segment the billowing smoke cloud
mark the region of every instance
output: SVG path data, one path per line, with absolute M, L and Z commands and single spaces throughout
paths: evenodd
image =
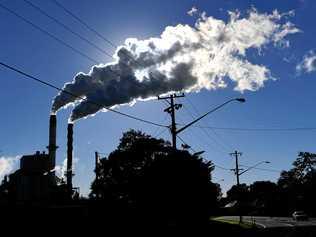
M 205 12 L 200 14 L 194 26 L 180 24 L 166 27 L 160 37 L 141 40 L 134 38 L 127 39 L 124 44 L 117 49 L 114 55 L 115 61 L 104 65 L 94 65 L 88 74 L 78 72 L 73 81 L 64 85 L 64 90 L 86 99 L 77 99 L 66 93 L 61 93 L 56 96 L 53 103 L 52 112 L 57 112 L 60 108 L 70 105 L 74 106 L 70 120 L 76 120 L 96 113 L 106 107 L 135 103 L 138 100 L 145 100 L 153 98 L 158 95 L 177 91 L 194 92 L 204 89 L 213 90 L 227 87 L 229 80 L 235 84 L 235 90 L 242 92 L 246 90 L 255 91 L 262 87 L 267 80 L 272 79 L 269 69 L 262 65 L 256 65 L 247 60 L 246 51 L 252 48 L 260 50 L 269 44 L 273 46 L 290 46 L 285 38 L 287 35 L 300 32 L 293 24 L 287 21 L 288 16 L 292 14 L 280 14 L 277 10 L 270 14 L 261 14 L 252 8 L 246 17 L 241 18 L 239 12 L 229 12 L 230 18 L 227 22 L 211 17 L 207 17 Z
M 0 181 L 2 180 L 4 176 L 9 174 L 15 170 L 20 156 L 15 156 L 17 157 L 0 157 Z

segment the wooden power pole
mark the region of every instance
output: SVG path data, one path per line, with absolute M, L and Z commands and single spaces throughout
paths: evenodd
M 178 104 L 174 103 L 174 99 L 176 98 L 183 97 L 185 96 L 183 92 L 181 95 L 173 94 L 169 96 L 163 97 L 158 96 L 158 100 L 167 100 L 170 106 L 163 111 L 166 112 L 170 114 L 171 118 L 171 126 L 170 130 L 172 135 L 172 144 L 174 149 L 178 148 L 177 147 L 176 143 L 177 131 L 176 125 L 175 110 L 177 110 L 181 108 L 182 106 L 182 104 Z

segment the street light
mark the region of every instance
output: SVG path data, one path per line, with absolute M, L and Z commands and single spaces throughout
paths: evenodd
M 194 124 L 203 118 L 211 113 L 212 113 L 229 103 L 235 101 L 239 101 L 237 102 L 244 103 L 246 100 L 243 98 L 235 98 L 231 99 L 220 105 L 213 109 L 196 119 L 179 129 L 175 131 L 174 137 L 175 136 L 190 126 Z

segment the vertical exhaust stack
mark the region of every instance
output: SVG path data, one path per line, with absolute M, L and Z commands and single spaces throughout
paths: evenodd
M 99 154 L 98 152 L 95 152 L 95 166 L 96 180 L 99 180 L 99 165 L 100 161 Z
M 73 177 L 72 171 L 73 153 L 73 125 L 72 123 L 68 123 L 67 134 L 67 168 L 66 175 L 67 183 L 67 187 L 69 194 L 72 194 L 72 188 L 73 190 L 72 183 L 72 175 Z
M 55 170 L 56 156 L 56 151 L 58 147 L 56 144 L 56 137 L 57 123 L 57 119 L 55 114 L 51 114 L 50 116 L 49 127 L 49 145 L 47 146 L 49 154 L 49 171 L 51 171 L 51 174 L 54 175 L 55 173 L 54 168 Z

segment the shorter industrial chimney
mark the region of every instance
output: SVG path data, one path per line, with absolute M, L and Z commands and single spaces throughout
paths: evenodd
M 54 173 L 56 158 L 56 151 L 58 147 L 57 145 L 56 147 L 56 137 L 57 121 L 55 113 L 50 115 L 49 126 L 49 144 L 47 147 L 49 154 L 49 171 L 53 171 L 52 172 L 51 174 L 55 174 Z
M 72 184 L 72 178 L 73 174 L 72 171 L 73 153 L 73 123 L 68 123 L 67 134 L 67 172 L 66 170 L 67 188 L 68 192 L 71 196 L 73 187 Z

